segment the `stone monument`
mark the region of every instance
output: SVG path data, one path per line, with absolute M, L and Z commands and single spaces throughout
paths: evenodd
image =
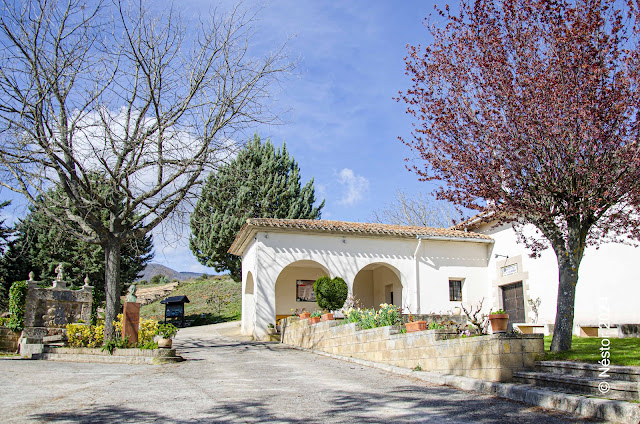
M 51 287 L 43 288 L 39 286 L 40 282 L 36 281 L 34 273 L 30 271 L 27 286 L 27 292 L 25 308 L 25 318 L 23 331 L 21 337 L 21 355 L 28 355 L 28 350 L 24 344 L 40 346 L 45 336 L 62 336 L 65 332 L 66 324 L 82 321 L 89 324 L 92 304 L 92 286 L 86 285 L 78 290 L 68 289 L 64 278 L 64 264 L 59 264 L 55 270 L 57 275 Z
M 135 294 L 137 290 L 136 284 L 134 281 L 129 288 L 127 297 L 123 307 L 123 317 L 122 338 L 127 339 L 132 343 L 137 343 L 138 341 L 139 319 L 141 303 L 137 303 L 137 297 Z

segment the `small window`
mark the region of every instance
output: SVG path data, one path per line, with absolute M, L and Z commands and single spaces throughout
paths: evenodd
M 462 281 L 460 280 L 450 280 L 449 283 L 449 287 L 450 301 L 462 301 Z

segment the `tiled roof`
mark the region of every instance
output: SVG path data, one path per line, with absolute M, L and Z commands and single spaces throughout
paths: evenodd
M 295 219 L 250 218 L 240 230 L 229 251 L 233 254 L 240 255 L 243 244 L 250 235 L 251 231 L 256 229 L 289 232 L 317 233 L 341 234 L 371 236 L 382 236 L 406 238 L 414 238 L 419 236 L 430 237 L 439 237 L 459 239 L 481 239 L 489 241 L 493 239 L 487 235 L 445 228 L 433 228 L 417 226 L 406 226 L 372 223 L 367 223 L 321 220 Z

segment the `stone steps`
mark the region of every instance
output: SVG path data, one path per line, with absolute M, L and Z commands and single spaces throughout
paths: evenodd
M 640 367 L 626 367 L 612 366 L 607 372 L 607 377 L 600 375 L 602 371 L 598 365 L 574 362 L 560 361 L 542 361 L 536 363 L 536 371 L 517 371 L 512 374 L 515 382 L 554 389 L 560 389 L 564 392 L 590 395 L 610 399 L 632 401 L 640 401 Z
M 594 378 L 599 378 L 603 370 L 600 365 L 577 362 L 565 361 L 538 361 L 536 364 L 536 371 L 564 374 Z M 606 372 L 611 379 L 625 381 L 636 382 L 640 382 L 640 367 L 610 365 Z

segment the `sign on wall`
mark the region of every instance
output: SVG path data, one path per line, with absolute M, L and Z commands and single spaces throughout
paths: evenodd
M 296 300 L 300 302 L 316 302 L 315 294 L 313 289 L 314 281 L 312 280 L 296 280 Z
M 501 268 L 501 272 L 502 276 L 506 276 L 516 274 L 518 273 L 518 265 L 519 264 L 516 263 L 502 267 Z

